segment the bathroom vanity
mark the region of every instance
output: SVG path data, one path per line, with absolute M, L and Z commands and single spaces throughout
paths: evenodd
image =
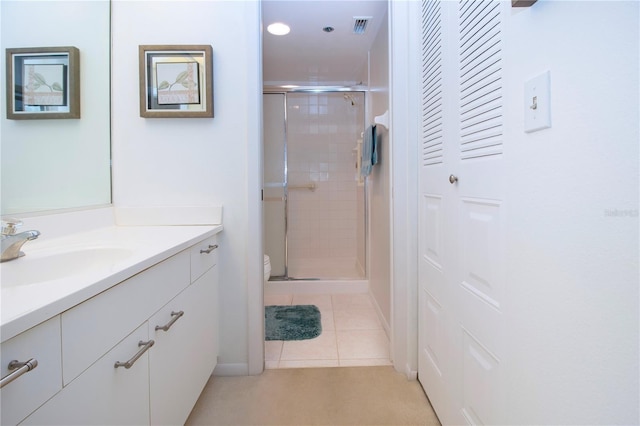
M 12 372 L 7 367 L 12 360 L 25 361 L 35 358 L 37 366 L 1 388 L 2 425 L 91 424 L 184 424 L 216 364 L 218 349 L 218 234 L 223 226 L 112 226 L 42 242 L 25 245 L 26 257 L 1 264 L 2 284 L 2 335 L 1 354 L 3 379 Z M 70 260 L 77 265 L 64 264 Z

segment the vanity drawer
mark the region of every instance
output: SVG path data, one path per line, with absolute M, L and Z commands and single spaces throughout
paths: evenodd
M 190 284 L 190 260 L 189 249 L 178 254 L 134 276 L 69 310 L 62 314 L 62 341 L 63 383 L 66 385 L 133 330 L 141 324 Z
M 60 332 L 60 317 L 56 316 L 2 343 L 1 352 L 2 377 L 6 376 L 12 371 L 8 369 L 8 364 L 13 360 L 24 362 L 32 358 L 38 362 L 36 368 L 22 375 L 6 385 L 0 390 L 1 410 L 1 425 L 15 425 L 59 391 L 62 387 L 62 382 Z
M 216 234 L 194 245 L 191 249 L 191 282 L 193 282 L 213 266 L 218 263 L 218 240 Z

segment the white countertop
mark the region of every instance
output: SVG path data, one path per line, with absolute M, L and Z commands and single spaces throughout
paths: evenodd
M 42 236 L 36 240 L 25 243 L 22 250 L 27 256 L 0 264 L 1 295 L 0 300 L 1 311 L 0 334 L 2 342 L 82 302 L 208 237 L 222 231 L 222 225 L 211 226 L 110 226 L 49 239 Z M 126 252 L 126 256 L 116 256 L 98 267 L 85 267 L 88 265 L 77 265 L 77 272 L 55 279 L 18 285 L 14 285 L 3 277 L 13 277 L 13 272 L 19 268 L 31 268 L 31 264 L 36 266 L 48 256 L 70 252 L 68 259 L 74 259 L 74 253 L 84 253 L 86 259 L 87 253 L 104 253 L 108 256 L 110 249 L 115 249 L 121 254 Z M 74 269 L 73 264 L 60 266 Z

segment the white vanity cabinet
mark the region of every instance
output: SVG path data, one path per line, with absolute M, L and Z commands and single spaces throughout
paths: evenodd
M 62 371 L 58 373 L 58 392 L 20 424 L 26 425 L 64 424 L 69 425 L 134 425 L 184 424 L 216 364 L 218 347 L 218 288 L 217 239 L 214 235 L 64 312 L 58 316 L 58 340 Z M 24 417 L 16 416 L 14 421 L 5 423 L 3 398 L 3 424 L 14 424 Z M 121 365 L 129 360 L 131 365 Z
M 8 366 L 11 361 L 25 362 L 31 359 L 37 360 L 37 366 L 4 386 L 0 391 L 1 409 L 1 425 L 12 425 L 17 423 L 45 402 L 62 388 L 61 350 L 60 337 L 60 317 L 56 316 L 2 343 L 1 354 L 2 378 L 17 370 L 9 370 Z

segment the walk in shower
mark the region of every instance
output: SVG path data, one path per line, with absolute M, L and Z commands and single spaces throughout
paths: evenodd
M 364 127 L 365 97 L 363 92 L 351 91 L 264 93 L 264 230 L 265 252 L 271 259 L 272 280 L 363 280 L 366 275 L 366 205 L 364 181 L 360 179 L 357 165 Z

